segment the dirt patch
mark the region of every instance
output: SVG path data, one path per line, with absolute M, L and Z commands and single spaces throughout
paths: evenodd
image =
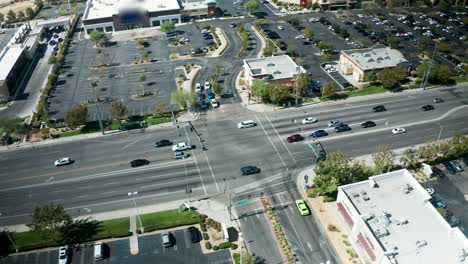
M 30 7 L 34 9 L 34 5 L 33 0 L 29 0 L 14 2 L 11 0 L 0 0 L 0 13 L 4 14 L 5 18 L 6 18 L 8 11 L 11 10 L 18 14 L 19 10 L 24 12 L 27 7 Z

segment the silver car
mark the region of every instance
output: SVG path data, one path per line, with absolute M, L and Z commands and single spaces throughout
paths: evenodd
M 176 159 L 184 159 L 189 157 L 190 155 L 191 154 L 181 151 L 177 151 L 173 153 L 175 154 L 174 155 L 173 158 Z
M 342 123 L 341 121 L 337 120 L 333 120 L 328 123 L 328 127 L 336 127 L 341 125 Z
M 465 171 L 464 170 L 461 164 L 456 161 L 453 160 L 448 162 L 458 171 L 459 172 Z

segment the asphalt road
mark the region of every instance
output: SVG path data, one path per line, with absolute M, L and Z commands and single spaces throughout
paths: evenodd
M 60 203 L 74 215 L 128 208 L 132 206 L 126 195 L 131 191 L 139 191 L 138 205 L 153 203 L 156 196 L 159 202 L 184 198 L 187 181 L 193 190 L 193 197 L 208 197 L 221 191 L 224 179 L 234 188 L 273 177 L 282 173 L 307 166 L 314 162 L 314 154 L 307 144 L 310 140 L 290 144 L 285 141 L 286 137 L 299 132 L 305 136 L 318 129 L 326 129 L 331 135 L 319 139 L 327 152 L 341 150 L 355 156 L 373 152 L 378 144 L 392 144 L 395 148 L 423 143 L 452 136 L 456 132 L 467 133 L 466 120 L 466 109 L 449 112 L 466 104 L 467 92 L 464 88 L 450 89 L 428 90 L 410 96 L 403 94 L 385 98 L 348 103 L 331 103 L 272 113 L 254 113 L 242 109 L 241 105 L 231 105 L 231 112 L 211 111 L 194 123 L 208 151 L 201 151 L 199 138 L 185 126 L 180 127 L 181 137 L 176 136 L 175 128 L 164 128 L 143 133 L 121 133 L 93 139 L 15 151 L 0 156 L 0 165 L 5 169 L 0 174 L 1 192 L 0 211 L 0 224 L 5 225 L 25 222 L 35 205 L 51 202 Z M 170 139 L 176 143 L 186 141 L 196 146 L 188 160 L 173 160 L 170 147 L 154 148 L 153 143 L 160 139 Z M 339 134 L 327 127 L 328 120 L 338 119 L 350 125 L 353 130 Z M 239 167 L 253 164 L 263 169 L 259 175 L 240 176 Z M 435 111 L 421 112 L 420 106 L 430 103 L 434 96 L 444 97 L 445 103 L 435 104 Z M 71 165 L 57 168 L 52 164 L 56 159 L 66 156 L 76 161 Z M 129 162 L 137 158 L 147 158 L 152 164 L 139 168 L 130 168 Z M 249 129 L 236 129 L 236 123 L 249 119 L 254 120 L 259 125 Z M 308 125 L 297 124 L 306 116 L 318 116 L 319 122 Z M 370 109 L 379 104 L 385 105 L 389 111 L 374 114 Z M 362 129 L 359 124 L 368 120 L 376 121 L 377 127 Z M 393 135 L 390 130 L 399 126 L 407 128 L 407 134 Z M 219 118 L 209 118 L 214 114 Z

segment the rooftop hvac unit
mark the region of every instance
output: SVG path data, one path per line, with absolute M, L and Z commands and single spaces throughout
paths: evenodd
M 370 199 L 365 191 L 361 191 L 363 192 L 361 193 L 364 201 L 366 201 L 370 200 Z
M 387 229 L 383 228 L 377 228 L 375 232 L 377 237 L 380 238 L 384 237 L 389 235 L 389 233 Z
M 408 220 L 406 218 L 403 217 L 398 219 L 396 221 L 397 226 L 398 225 L 404 225 L 408 223 Z
M 426 246 L 428 244 L 427 241 L 423 240 L 419 241 L 417 241 L 416 244 L 418 247 L 419 248 Z
M 365 57 L 369 57 L 372 56 L 368 53 L 365 53 L 364 56 Z
M 368 62 L 374 62 L 374 59 L 370 58 L 369 57 Z
M 270 62 L 266 65 L 269 66 L 275 66 L 275 64 L 271 62 Z
M 276 70 L 272 73 L 275 74 L 280 74 L 282 73 L 278 70 Z

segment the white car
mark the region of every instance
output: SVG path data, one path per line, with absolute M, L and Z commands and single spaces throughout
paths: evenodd
M 206 90 L 212 89 L 211 88 L 211 84 L 207 81 L 206 83 L 205 81 L 204 88 Z
M 317 122 L 319 120 L 315 117 L 308 117 L 302 120 L 302 124 L 308 124 Z
M 294 38 L 299 39 L 305 39 L 305 36 L 303 35 L 298 35 Z
M 240 129 L 244 128 L 248 128 L 256 126 L 256 123 L 252 120 L 246 120 L 248 121 L 244 121 L 237 124 L 238 128 Z
M 65 158 L 61 158 L 55 161 L 55 166 L 61 166 L 71 164 L 72 161 L 71 160 L 69 157 L 63 157 Z
M 179 143 L 173 146 L 172 149 L 174 152 L 179 151 L 189 150 L 193 147 L 185 142 L 180 142 L 182 143 Z
M 202 92 L 202 88 L 200 83 L 196 83 L 195 90 L 195 92 Z
M 208 29 L 202 29 L 201 32 L 202 34 L 206 34 L 210 32 Z
M 213 108 L 218 108 L 219 106 L 219 102 L 216 101 L 216 99 L 211 99 L 211 101 L 210 101 Z
M 434 192 L 435 192 L 433 188 L 426 188 L 427 193 L 430 195 L 434 194 Z
M 58 261 L 59 264 L 67 264 L 68 260 L 68 246 L 63 246 L 59 248 L 59 252 Z
M 314 23 L 315 22 L 319 22 L 319 19 L 317 18 L 310 18 L 309 21 L 310 22 Z
M 280 30 L 284 30 L 284 27 L 280 25 L 279 25 L 276 27 Z
M 397 134 L 401 134 L 406 132 L 407 131 L 403 128 L 394 128 L 392 131 L 392 133 L 396 135 Z
M 332 73 L 337 72 L 337 69 L 333 67 L 330 68 L 326 70 L 328 73 Z
M 186 38 L 182 38 L 178 41 L 183 44 L 184 43 L 190 42 L 188 41 L 190 40 Z

